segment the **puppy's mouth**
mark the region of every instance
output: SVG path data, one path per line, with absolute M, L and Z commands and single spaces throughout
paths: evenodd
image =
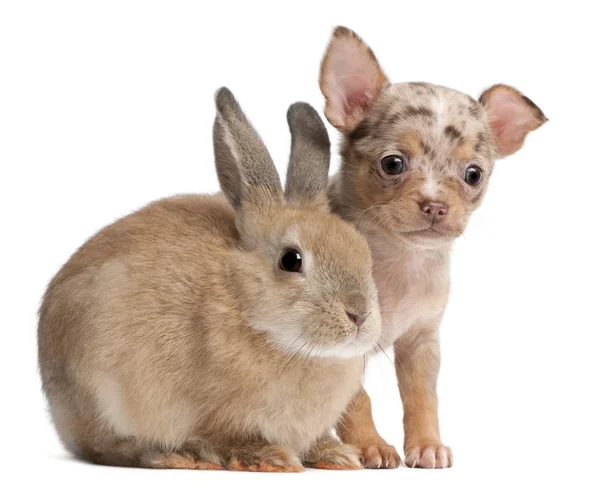
M 385 221 L 385 225 L 391 234 L 394 234 L 410 241 L 413 240 L 417 242 L 425 243 L 429 241 L 433 243 L 451 240 L 461 233 L 446 222 L 437 219 L 426 221 L 419 221 L 419 218 L 410 218 L 407 220 L 396 215 L 397 214 L 393 214 Z
M 424 238 L 431 239 L 441 239 L 448 238 L 448 235 L 443 231 L 437 228 L 432 225 L 432 226 L 420 229 L 411 230 L 403 232 L 403 235 L 410 237 Z

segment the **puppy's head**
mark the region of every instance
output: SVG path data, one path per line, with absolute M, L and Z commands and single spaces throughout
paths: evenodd
M 325 113 L 327 118 L 344 136 L 342 149 L 343 160 L 339 178 L 341 203 L 350 217 L 363 225 L 376 225 L 377 229 L 419 246 L 432 247 L 446 244 L 464 232 L 470 214 L 481 204 L 496 159 L 509 155 L 520 149 L 528 133 L 538 128 L 548 120 L 540 109 L 528 98 L 512 87 L 499 84 L 488 89 L 476 100 L 465 94 L 445 87 L 424 83 L 390 84 L 371 49 L 353 32 L 343 27 L 337 27 L 334 31 L 321 65 L 320 86 L 326 100 Z

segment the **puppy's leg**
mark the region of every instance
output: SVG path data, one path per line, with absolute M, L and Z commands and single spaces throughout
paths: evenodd
M 401 460 L 395 448 L 387 443 L 379 434 L 376 429 L 372 416 L 370 398 L 362 386 L 358 394 L 354 397 L 344 415 L 336 427 L 338 434 L 343 442 L 357 447 L 361 452 L 361 459 L 364 466 L 371 469 L 384 468 L 396 468 L 401 464 Z
M 228 458 L 226 468 L 230 470 L 237 471 L 268 472 L 302 472 L 304 469 L 297 454 L 287 447 L 282 445 L 270 444 L 265 441 L 258 439 L 251 440 L 238 440 L 224 453 Z
M 438 403 L 436 387 L 440 363 L 440 355 L 437 325 L 435 329 L 420 329 L 395 341 L 395 365 L 404 411 L 404 420 L 405 441 L 404 445 L 406 465 L 410 467 L 433 468 L 443 468 L 452 466 L 452 457 L 451 450 L 442 444 L 440 438 L 437 407 Z
M 360 450 L 354 446 L 349 444 L 345 444 L 334 438 L 331 434 L 328 434 L 317 441 L 303 457 L 303 461 L 308 467 L 320 469 L 341 470 L 353 470 L 362 468 L 360 456 Z

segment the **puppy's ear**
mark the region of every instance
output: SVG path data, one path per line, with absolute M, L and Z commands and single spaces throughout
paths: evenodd
M 342 132 L 349 131 L 362 119 L 382 90 L 389 82 L 382 70 L 373 52 L 356 33 L 342 26 L 338 26 L 334 30 L 321 64 L 320 79 L 320 89 L 326 99 L 325 114 L 330 123 Z
M 528 133 L 535 130 L 548 121 L 541 109 L 527 97 L 514 88 L 501 84 L 496 84 L 482 93 L 479 100 L 487 112 L 489 124 L 492 130 L 497 153 L 499 157 L 504 157 L 514 153 L 521 148 Z

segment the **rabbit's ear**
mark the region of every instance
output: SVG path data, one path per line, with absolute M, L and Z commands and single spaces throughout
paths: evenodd
M 216 169 L 221 188 L 232 205 L 237 211 L 246 203 L 258 205 L 271 201 L 282 202 L 282 189 L 280 179 L 274 164 L 261 138 L 246 117 L 235 98 L 229 89 L 222 87 L 216 93 L 215 100 L 217 113 L 213 128 L 213 139 Z
M 317 112 L 307 103 L 299 102 L 290 106 L 287 113 L 287 118 L 292 140 L 291 145 L 291 153 L 287 173 L 285 192 L 286 200 L 292 204 L 316 206 L 326 210 L 328 206 L 327 195 L 328 176 L 330 161 L 330 141 L 324 124 Z

